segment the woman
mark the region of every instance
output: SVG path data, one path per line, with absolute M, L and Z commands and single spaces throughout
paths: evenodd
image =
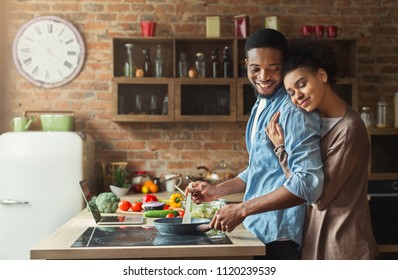
M 373 236 L 367 198 L 367 181 L 369 154 L 370 148 L 366 129 L 363 122 L 355 111 L 338 96 L 334 88 L 337 69 L 333 52 L 326 46 L 308 42 L 304 45 L 295 45 L 290 51 L 284 67 L 284 85 L 293 103 L 298 107 L 310 112 L 316 110 L 320 113 L 322 122 L 321 154 L 324 165 L 325 181 L 322 195 L 315 203 L 307 206 L 307 213 L 304 231 L 302 253 L 302 259 L 374 259 L 378 252 L 377 245 Z M 272 118 L 266 132 L 275 147 L 275 151 L 284 170 L 285 176 L 289 179 L 289 157 L 284 150 L 284 137 L 282 129 L 277 122 L 279 115 L 279 111 Z

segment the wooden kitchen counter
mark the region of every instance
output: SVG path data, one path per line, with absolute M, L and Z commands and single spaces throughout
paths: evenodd
M 204 245 L 152 246 L 137 246 L 115 247 L 78 247 L 71 248 L 71 246 L 87 228 L 97 226 L 88 210 L 84 209 L 73 218 L 35 246 L 30 251 L 30 258 L 33 259 L 228 259 L 250 259 L 257 255 L 264 255 L 265 251 L 265 245 L 241 225 L 232 232 L 227 233 L 233 244 L 214 245 Z M 154 219 L 146 219 L 146 224 L 150 225 Z
M 226 199 L 227 204 L 228 203 L 238 203 L 243 201 L 244 192 L 241 193 L 239 193 L 228 195 L 221 198 Z M 122 198 L 130 201 L 139 200 L 141 200 L 144 194 L 140 193 L 135 193 L 130 191 L 127 195 L 123 196 Z M 170 198 L 170 196 L 175 193 L 180 193 L 177 190 L 173 192 L 162 192 L 154 193 L 158 199 L 165 200 L 171 199 Z

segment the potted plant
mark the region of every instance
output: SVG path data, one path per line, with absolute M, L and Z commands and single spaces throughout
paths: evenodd
M 131 185 L 129 182 L 129 170 L 125 167 L 120 166 L 116 166 L 114 170 L 113 169 L 112 179 L 112 183 L 110 186 L 111 191 L 117 196 L 119 197 L 124 195 L 127 194 L 130 189 Z

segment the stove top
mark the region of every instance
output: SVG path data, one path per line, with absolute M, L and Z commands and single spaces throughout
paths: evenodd
M 153 227 L 131 227 L 122 226 L 118 227 L 89 227 L 70 247 L 109 247 L 132 246 L 155 246 L 178 245 L 209 245 L 232 244 L 231 240 L 226 235 L 221 237 L 219 236 L 209 236 L 204 233 L 199 233 L 195 235 L 173 235 L 161 234 Z

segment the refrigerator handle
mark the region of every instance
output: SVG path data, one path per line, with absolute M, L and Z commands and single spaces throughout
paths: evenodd
M 20 201 L 9 199 L 1 199 L 0 202 L 0 204 L 4 204 L 8 205 L 13 204 L 27 204 L 30 202 L 24 201 Z

